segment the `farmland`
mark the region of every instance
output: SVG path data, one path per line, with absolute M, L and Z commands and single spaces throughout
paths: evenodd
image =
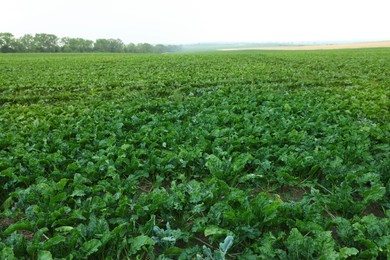
M 371 49 L 285 52 L 281 51 L 251 51 L 176 55 L 116 54 L 0 54 L 0 258 L 35 259 L 67 258 L 116 259 L 154 258 L 245 259 L 387 259 L 390 254 L 390 49 Z

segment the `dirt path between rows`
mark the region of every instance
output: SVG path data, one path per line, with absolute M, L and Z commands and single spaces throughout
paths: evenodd
M 343 49 L 347 49 L 370 48 L 381 48 L 390 47 L 390 41 L 383 41 L 379 42 L 364 42 L 360 43 L 340 44 L 317 45 L 294 46 L 277 46 L 271 47 L 273 46 L 261 47 L 237 48 L 219 49 L 220 51 L 224 51 L 247 50 L 326 50 Z

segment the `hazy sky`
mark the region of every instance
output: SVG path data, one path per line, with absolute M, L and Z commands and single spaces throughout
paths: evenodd
M 390 0 L 232 0 L 113 0 L 107 1 L 93 0 L 3 0 L 0 6 L 1 10 L 0 21 L 0 32 L 10 32 L 18 37 L 28 33 L 53 33 L 60 37 L 68 36 L 85 38 L 94 40 L 98 38 L 120 38 L 126 43 L 132 42 L 167 43 L 181 44 L 186 43 L 213 42 L 255 42 L 278 41 L 288 42 L 295 41 L 340 41 L 363 40 L 390 40 Z

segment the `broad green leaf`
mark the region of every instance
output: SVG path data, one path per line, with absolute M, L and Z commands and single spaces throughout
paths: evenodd
M 261 179 L 265 177 L 263 175 L 255 174 L 245 174 L 245 175 L 239 178 L 238 182 L 240 183 L 244 183 L 251 180 Z
M 121 147 L 122 150 L 126 150 L 131 147 L 129 144 L 123 144 Z
M 171 248 L 167 248 L 164 252 L 164 255 L 171 256 L 176 256 L 180 255 L 183 251 L 183 249 L 178 247 L 169 247 Z
M 73 197 L 82 197 L 86 195 L 84 190 L 79 189 L 75 189 L 70 196 Z
M 43 247 L 43 249 L 49 249 L 58 244 L 65 241 L 65 237 L 58 235 L 56 236 L 55 236 L 51 238 L 44 242 Z
M 221 177 L 221 176 L 223 173 L 223 164 L 221 160 L 216 156 L 212 154 L 207 157 L 207 159 L 206 166 L 209 170 L 211 174 L 217 177 Z
M 17 258 L 14 255 L 14 251 L 13 249 L 9 247 L 5 247 L 5 249 L 4 247 L 0 253 L 0 258 L 6 260 L 14 260 Z
M 91 240 L 86 242 L 81 246 L 81 250 L 84 252 L 85 256 L 89 256 L 94 253 L 97 252 L 102 244 L 99 240 L 95 239 L 93 239 Z
M 109 241 L 115 238 L 118 238 L 119 233 L 127 226 L 127 223 L 124 223 L 114 228 L 112 231 L 104 233 L 102 239 L 102 246 L 106 245 Z
M 143 235 L 141 235 L 134 238 L 131 238 L 129 241 L 131 246 L 130 251 L 130 255 L 135 254 L 145 246 L 149 246 L 154 245 L 154 241 L 150 237 Z
M 80 167 L 78 163 L 76 162 L 72 163 L 67 166 L 67 171 L 73 172 L 77 171 Z
M 10 197 L 6 199 L 1 206 L 5 209 L 7 210 L 10 209 L 10 208 L 14 202 L 14 201 L 13 197 Z
M 75 228 L 71 226 L 63 226 L 59 227 L 55 228 L 55 229 L 57 232 L 66 233 L 70 232 Z
M 39 251 L 38 252 L 38 257 L 37 255 L 38 260 L 51 260 L 53 259 L 52 255 L 50 251 L 41 250 Z
M 284 106 L 284 110 L 288 112 L 292 111 L 291 110 L 291 106 L 287 103 L 285 103 Z
M 320 225 L 316 223 L 308 221 L 304 221 L 298 220 L 296 221 L 296 225 L 301 231 L 305 232 L 322 231 L 325 229 Z
M 12 179 L 17 179 L 17 178 L 14 173 L 15 169 L 14 167 L 10 167 L 4 170 L 0 171 L 0 177 L 2 176 L 11 178 Z
M 213 257 L 211 249 L 207 247 L 204 245 L 203 246 L 203 254 L 206 255 L 207 258 L 205 259 L 213 259 Z
M 253 156 L 251 154 L 247 153 L 242 153 L 244 154 L 240 154 L 234 161 L 232 165 L 232 169 L 233 173 L 238 173 L 242 171 L 245 167 L 248 162 L 253 159 Z
M 207 236 L 216 235 L 220 235 L 229 233 L 229 231 L 224 229 L 217 226 L 209 226 L 205 229 L 204 234 L 207 238 Z
M 224 241 L 224 242 L 219 244 L 219 247 L 221 251 L 222 251 L 225 255 L 227 251 L 232 247 L 234 239 L 232 236 L 227 236 Z
M 25 230 L 32 231 L 33 229 L 31 223 L 27 220 L 23 220 L 16 223 L 12 224 L 7 228 L 6 229 L 3 233 L 6 237 L 15 231 L 21 230 Z
M 332 232 L 330 231 L 314 231 L 312 232 L 316 234 L 316 236 L 314 240 L 315 248 L 323 258 L 332 259 L 337 259 L 338 254 L 335 250 L 335 241 L 332 236 Z
M 68 183 L 69 180 L 65 178 L 62 179 L 58 182 L 55 184 L 55 189 L 59 191 L 62 191 L 67 183 Z
M 96 196 L 94 197 L 93 198 L 91 204 L 91 209 L 94 210 L 98 210 L 103 208 L 106 207 L 106 203 L 105 202 L 101 197 Z
M 376 185 L 363 192 L 364 197 L 364 201 L 367 203 L 375 202 L 381 199 L 386 193 L 386 188 L 378 185 Z
M 38 245 L 40 243 L 45 232 L 47 232 L 50 230 L 46 227 L 42 228 L 35 232 L 32 245 Z
M 340 249 L 340 257 L 341 259 L 345 259 L 351 256 L 357 255 L 360 252 L 357 249 L 352 247 L 353 248 L 344 247 Z

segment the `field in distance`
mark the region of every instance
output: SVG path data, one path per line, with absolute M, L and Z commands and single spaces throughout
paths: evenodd
M 379 42 L 361 42 L 357 43 L 339 44 L 314 45 L 298 45 L 276 46 L 270 46 L 252 47 L 232 48 L 228 48 L 218 49 L 221 51 L 226 51 L 249 50 L 328 50 L 345 49 L 349 49 L 372 48 L 390 48 L 390 41 L 381 41 Z

